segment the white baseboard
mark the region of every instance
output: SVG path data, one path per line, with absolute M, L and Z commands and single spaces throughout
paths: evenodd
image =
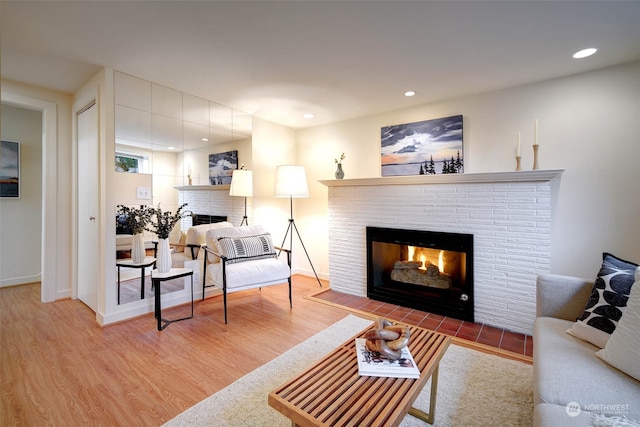
M 41 282 L 41 273 L 36 275 L 13 278 L 4 279 L 0 280 L 0 287 L 7 287 L 26 284 L 37 282 Z

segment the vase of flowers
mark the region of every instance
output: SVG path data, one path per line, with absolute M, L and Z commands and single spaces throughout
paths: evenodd
M 343 152 L 338 160 L 338 158 L 334 159 L 336 164 L 337 164 L 337 168 L 335 174 L 335 178 L 338 179 L 343 179 L 345 174 L 342 168 L 342 162 L 345 158 L 345 154 Z
M 129 230 L 133 236 L 132 241 L 131 258 L 133 263 L 142 263 L 146 256 L 146 250 L 144 242 L 144 237 L 143 233 L 147 227 L 153 214 L 153 210 L 150 206 L 141 205 L 139 207 L 130 207 L 123 205 L 117 205 L 117 220 L 119 224 Z
M 170 249 L 168 239 L 171 232 L 174 227 L 181 219 L 192 215 L 192 213 L 184 210 L 187 205 L 186 203 L 179 207 L 175 214 L 168 211 L 163 212 L 159 203 L 157 208 L 153 209 L 153 216 L 149 224 L 148 230 L 154 232 L 157 236 L 159 240 L 156 262 L 156 267 L 160 273 L 167 273 L 171 268 L 172 262 Z

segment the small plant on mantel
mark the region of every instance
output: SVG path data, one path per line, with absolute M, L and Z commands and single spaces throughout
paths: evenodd
M 154 213 L 154 209 L 149 206 L 141 205 L 138 207 L 131 207 L 123 205 L 117 205 L 118 223 L 125 226 L 134 234 L 141 234 L 147 229 L 147 225 L 151 222 L 151 218 Z
M 151 208 L 153 217 L 149 222 L 149 227 L 146 229 L 156 234 L 159 239 L 168 239 L 169 235 L 176 224 L 179 221 L 183 218 L 193 216 L 192 212 L 182 210 L 188 205 L 185 203 L 179 207 L 175 214 L 174 214 L 169 211 L 163 212 L 159 203 L 157 208 Z

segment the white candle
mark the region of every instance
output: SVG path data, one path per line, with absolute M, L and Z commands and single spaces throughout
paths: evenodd
M 534 119 L 534 145 L 538 145 L 538 119 Z
M 518 132 L 517 147 L 517 157 L 520 157 L 521 155 L 521 132 Z

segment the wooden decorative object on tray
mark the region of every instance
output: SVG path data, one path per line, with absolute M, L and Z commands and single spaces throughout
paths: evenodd
M 399 360 L 402 356 L 402 348 L 407 347 L 410 339 L 410 332 L 409 327 L 405 326 L 395 325 L 391 322 L 385 319 L 379 318 L 376 322 L 374 329 L 370 330 L 365 334 L 366 342 L 366 346 L 369 351 L 374 351 L 391 360 Z

